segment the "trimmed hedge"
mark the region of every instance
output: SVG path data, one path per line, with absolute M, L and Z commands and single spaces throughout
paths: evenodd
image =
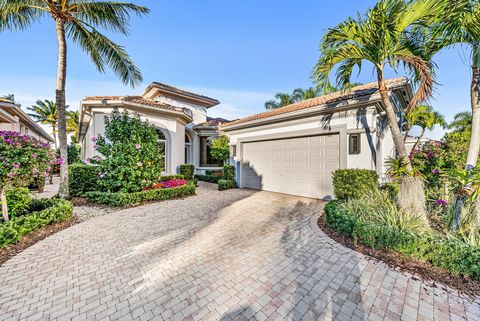
M 234 180 L 235 178 L 235 166 L 229 164 L 225 164 L 223 167 L 223 175 L 224 179 L 229 180 Z
M 190 180 L 188 184 L 179 187 L 167 189 L 159 189 L 128 193 L 118 192 L 120 193 L 102 192 L 98 191 L 88 192 L 84 194 L 88 201 L 92 203 L 102 204 L 114 206 L 130 206 L 139 204 L 144 202 L 165 200 L 192 195 L 195 194 L 196 187 L 193 181 Z
M 71 196 L 83 196 L 84 193 L 100 189 L 97 183 L 100 170 L 99 166 L 88 165 L 81 163 L 75 163 L 70 165 L 69 166 L 69 191 Z
M 195 166 L 192 164 L 182 164 L 181 166 L 180 164 L 179 170 L 180 174 L 184 176 L 186 180 L 192 180 L 194 175 L 195 170 Z
M 218 190 L 225 190 L 235 188 L 237 187 L 236 182 L 235 180 L 231 179 L 222 179 L 218 181 Z
M 205 175 L 195 175 L 194 178 L 199 179 L 197 180 L 213 183 L 218 183 L 218 181 L 224 179 L 223 176 Z
M 431 232 L 427 234 L 419 234 L 397 230 L 385 225 L 374 224 L 369 222 L 366 222 L 338 209 L 337 202 L 333 201 L 325 206 L 326 223 L 331 228 L 346 236 L 354 239 L 354 241 L 378 249 L 389 249 L 420 260 L 428 262 L 436 267 L 442 268 L 458 275 L 468 276 L 480 282 L 480 247 L 475 247 L 463 242 L 454 239 L 450 239 L 436 232 Z
M 73 212 L 73 207 L 71 203 L 62 199 L 47 199 L 43 200 L 32 200 L 28 208 L 33 212 L 22 216 L 13 218 L 7 223 L 5 222 L 0 224 L 0 248 L 16 242 L 26 235 L 40 228 L 50 224 L 63 221 L 71 217 Z
M 334 193 L 337 199 L 342 200 L 352 198 L 357 198 L 361 196 L 366 192 L 378 187 L 378 175 L 375 171 L 371 170 L 361 169 L 338 169 L 333 174 L 333 181 Z

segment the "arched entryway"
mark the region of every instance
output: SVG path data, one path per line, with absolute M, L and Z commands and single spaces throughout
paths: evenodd
M 187 130 L 189 129 L 186 129 L 185 132 L 185 164 L 192 164 L 194 163 L 193 154 L 193 137 L 192 133 Z

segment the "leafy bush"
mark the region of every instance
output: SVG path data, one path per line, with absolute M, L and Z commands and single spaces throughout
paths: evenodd
M 37 229 L 50 224 L 63 221 L 71 217 L 73 212 L 73 208 L 71 203 L 62 199 L 50 199 L 46 200 L 33 200 L 29 207 L 34 211 L 26 215 L 12 218 L 8 223 L 5 222 L 0 224 L 0 247 L 4 247 L 8 245 L 16 242 L 26 235 Z
M 341 169 L 335 171 L 333 175 L 333 179 L 334 193 L 337 199 L 344 199 L 357 198 L 364 194 L 365 192 L 373 190 L 378 187 L 378 175 L 375 171 L 371 170 L 361 169 Z
M 98 182 L 102 189 L 111 192 L 123 192 L 127 193 L 136 192 L 158 181 L 163 168 L 162 150 L 158 142 L 158 135 L 155 128 L 146 122 L 140 120 L 138 114 L 131 118 L 127 112 L 121 114 L 115 110 L 110 117 L 106 120 L 105 129 L 105 136 L 94 137 L 92 138 L 96 143 L 97 150 L 105 157 L 98 161 L 101 170 L 99 174 Z
M 163 188 L 130 193 L 119 192 L 115 193 L 98 191 L 85 193 L 85 197 L 92 203 L 102 204 L 114 206 L 130 206 L 139 204 L 144 202 L 165 200 L 175 198 L 188 196 L 194 194 L 196 189 L 194 181 L 190 181 L 187 185 L 173 188 Z
M 195 170 L 195 166 L 192 164 L 182 164 L 179 169 L 181 176 L 182 174 L 185 178 L 185 179 L 189 180 L 193 179 L 194 174 Z
M 225 190 L 238 187 L 236 185 L 236 181 L 232 179 L 220 179 L 218 182 L 218 190 Z
M 211 157 L 217 160 L 222 160 L 224 161 L 228 159 L 230 155 L 229 139 L 228 136 L 224 135 L 218 138 L 213 140 L 211 144 L 210 151 Z
M 392 250 L 414 258 L 428 262 L 434 266 L 448 270 L 455 274 L 460 275 L 469 276 L 480 282 L 480 247 L 471 245 L 455 239 L 447 238 L 443 235 L 432 231 L 428 233 L 419 234 L 414 232 L 397 229 L 384 224 L 380 224 L 366 221 L 342 208 L 341 203 L 335 202 L 330 202 L 325 207 L 326 222 L 328 226 L 346 236 L 354 239 L 354 241 L 364 244 L 373 248 L 380 248 Z
M 80 147 L 76 146 L 78 145 L 72 142 L 71 144 L 67 146 L 68 158 L 68 164 L 71 164 L 78 163 L 81 161 L 80 156 Z
M 219 180 L 223 179 L 223 176 L 207 175 L 195 175 L 194 178 L 199 179 L 197 180 L 213 183 L 218 183 Z
M 18 217 L 27 213 L 31 201 L 31 197 L 29 189 L 24 187 L 18 188 L 10 188 L 6 190 L 6 195 L 9 212 L 9 216 L 12 218 Z
M 161 182 L 175 179 L 186 179 L 186 177 L 184 175 L 180 174 L 177 174 L 173 175 L 168 175 L 160 177 L 159 181 Z
M 229 164 L 225 164 L 223 167 L 223 175 L 224 179 L 229 180 L 234 180 L 235 178 L 235 166 Z
M 85 193 L 91 191 L 95 191 L 100 188 L 98 184 L 100 169 L 100 167 L 96 166 L 79 163 L 76 163 L 69 166 L 69 191 L 72 196 L 81 196 Z

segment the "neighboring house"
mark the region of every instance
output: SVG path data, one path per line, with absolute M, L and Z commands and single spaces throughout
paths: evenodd
M 411 136 L 409 135 L 406 140 L 405 143 L 408 155 L 409 154 L 411 153 L 414 146 L 418 139 L 418 137 L 416 136 Z M 421 140 L 418 147 L 417 146 L 417 150 L 422 148 L 424 145 L 432 143 L 439 144 L 442 142 L 440 141 L 428 138 L 424 136 Z
M 237 169 L 237 182 L 240 187 L 252 188 L 316 198 L 333 198 L 332 172 L 340 168 L 361 168 L 374 170 L 384 179 L 386 157 L 395 156 L 395 149 L 376 82 L 355 87 L 347 91 L 342 91 L 314 98 L 269 111 L 239 119 L 221 126 L 221 130 L 230 136 L 231 153 Z M 407 78 L 395 78 L 386 82 L 390 92 L 390 98 L 397 110 L 400 122 L 403 109 L 412 98 L 412 88 Z
M 210 118 L 206 116 L 208 109 L 219 104 L 218 100 L 179 89 L 162 83 L 154 82 L 148 86 L 140 96 L 103 96 L 85 97 L 81 103 L 81 108 L 79 134 L 79 142 L 81 143 L 83 160 L 100 156 L 94 148 L 92 138 L 105 133 L 105 117 L 109 116 L 114 109 L 138 114 L 142 120 L 146 120 L 157 128 L 160 139 L 159 143 L 164 148 L 165 166 L 164 172 L 169 173 L 176 173 L 180 164 L 194 164 L 200 174 L 208 169 L 219 169 L 223 166 L 222 162 L 213 160 L 210 155 L 210 142 L 219 135 L 218 126 L 228 120 L 217 118 Z
M 37 139 L 42 142 L 47 143 L 52 143 L 53 139 L 45 130 L 35 122 L 17 105 L 8 99 L 0 98 L 0 131 L 15 131 L 20 133 L 31 136 Z

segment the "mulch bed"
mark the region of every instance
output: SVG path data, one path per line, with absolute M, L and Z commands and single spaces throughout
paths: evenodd
M 20 240 L 16 243 L 0 249 L 0 267 L 7 261 L 14 256 L 20 253 L 29 247 L 51 235 L 56 233 L 73 225 L 78 222 L 76 218 L 73 217 L 68 220 L 61 222 L 48 225 L 33 232 L 25 236 Z
M 318 225 L 324 233 L 337 242 L 349 248 L 366 255 L 376 260 L 382 261 L 395 270 L 408 272 L 420 277 L 425 280 L 433 287 L 443 288 L 444 290 L 449 291 L 442 285 L 446 285 L 470 297 L 472 297 L 480 295 L 480 283 L 470 278 L 455 275 L 450 272 L 440 268 L 435 267 L 428 263 L 417 260 L 395 252 L 383 249 L 374 249 L 364 245 L 356 243 L 351 238 L 346 238 L 341 234 L 328 227 L 326 223 L 323 214 L 318 221 Z

